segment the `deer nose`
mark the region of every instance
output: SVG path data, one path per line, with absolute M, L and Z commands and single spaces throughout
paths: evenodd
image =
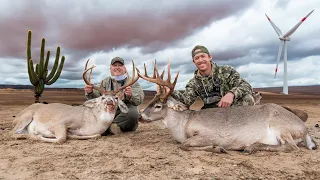
M 108 105 L 114 105 L 114 101 L 110 98 L 107 98 L 106 103 Z

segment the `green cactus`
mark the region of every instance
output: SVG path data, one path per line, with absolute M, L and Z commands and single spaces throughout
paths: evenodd
M 43 92 L 45 84 L 46 85 L 50 85 L 54 83 L 59 77 L 61 73 L 64 63 L 65 58 L 63 55 L 62 58 L 61 57 L 59 68 L 58 68 L 60 53 L 60 47 L 57 47 L 56 58 L 52 69 L 49 75 L 48 74 L 48 64 L 50 55 L 50 51 L 47 51 L 45 63 L 44 60 L 45 42 L 45 38 L 42 39 L 40 56 L 40 60 L 39 64 L 36 64 L 36 69 L 34 72 L 34 66 L 33 61 L 31 57 L 31 38 L 32 32 L 28 30 L 27 47 L 27 60 L 29 79 L 32 85 L 34 86 L 35 100 L 36 103 L 40 103 L 39 98 Z

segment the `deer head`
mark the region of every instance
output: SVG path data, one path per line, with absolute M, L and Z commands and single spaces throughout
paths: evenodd
M 88 100 L 84 105 L 88 107 L 92 107 L 103 104 L 105 112 L 111 112 L 115 114 L 116 111 L 118 107 L 122 111 L 120 112 L 126 113 L 128 112 L 128 108 L 124 102 L 122 101 L 124 96 L 123 92 L 120 91 L 124 89 L 129 86 L 130 86 L 136 82 L 139 78 L 139 76 L 135 77 L 135 66 L 133 60 L 132 62 L 133 66 L 132 77 L 127 76 L 127 78 L 130 78 L 128 83 L 123 86 L 119 87 L 118 83 L 113 80 L 115 82 L 116 88 L 115 90 L 106 90 L 102 88 L 96 86 L 92 84 L 90 80 L 92 75 L 92 71 L 96 66 L 93 65 L 89 68 L 87 68 L 88 63 L 90 59 L 88 59 L 85 65 L 85 68 L 82 76 L 84 81 L 87 85 L 90 85 L 95 89 L 97 90 L 103 95 L 99 97 L 91 100 Z M 90 73 L 88 76 L 87 73 L 90 69 Z
M 166 112 L 166 109 L 169 108 L 173 109 L 177 111 L 182 111 L 188 109 L 185 105 L 175 100 L 171 97 L 170 96 L 171 94 L 174 90 L 179 74 L 180 70 L 178 72 L 175 78 L 173 83 L 171 83 L 170 64 L 170 60 L 168 63 L 168 75 L 167 80 L 163 80 L 164 74 L 164 69 L 161 74 L 162 75 L 159 75 L 158 70 L 156 66 L 156 62 L 154 62 L 154 70 L 152 78 L 148 76 L 146 68 L 146 66 L 144 63 L 144 67 L 145 75 L 142 75 L 138 69 L 137 70 L 138 76 L 147 81 L 157 84 L 157 93 L 156 93 L 154 98 L 152 99 L 144 110 L 141 114 L 141 121 L 144 122 L 149 121 L 153 121 L 161 119 L 165 116 Z

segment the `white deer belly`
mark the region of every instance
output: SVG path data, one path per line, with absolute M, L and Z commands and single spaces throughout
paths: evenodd
M 276 130 L 270 127 L 268 127 L 263 138 L 260 142 L 261 143 L 271 145 L 279 145 L 279 141 L 278 139 L 280 138 L 278 138 L 280 135 L 280 133 Z
M 187 137 L 184 130 L 175 129 L 171 130 L 170 128 L 170 132 L 173 138 L 177 141 L 181 143 L 183 143 L 187 138 Z
M 50 129 L 50 125 L 47 123 L 43 124 L 45 123 L 38 122 L 33 120 L 28 126 L 28 132 L 29 134 L 40 135 L 44 137 L 54 137 L 54 136 L 53 132 L 48 129 Z

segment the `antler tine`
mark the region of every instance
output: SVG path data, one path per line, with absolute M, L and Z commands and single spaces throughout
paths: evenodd
M 170 58 L 168 61 L 168 78 L 167 80 L 170 84 L 171 80 L 170 67 Z
M 132 62 L 133 66 L 132 77 L 133 78 L 134 78 L 136 73 L 135 72 L 135 68 L 136 70 L 133 59 Z
M 174 79 L 173 83 L 171 85 L 170 90 L 167 94 L 166 92 L 166 95 L 164 99 L 167 99 L 173 91 L 176 86 L 180 71 L 180 69 L 179 69 L 177 74 L 175 78 Z M 170 84 L 170 81 L 169 82 Z
M 148 76 L 145 63 L 144 64 L 145 77 L 149 77 L 148 78 L 150 77 Z
M 90 79 L 89 81 L 86 76 L 87 71 L 91 70 L 92 72 L 92 69 L 96 67 L 97 66 L 91 65 L 93 66 L 89 68 L 84 71 L 82 76 L 83 78 L 83 79 L 87 85 L 91 85 Z
M 89 78 L 89 82 L 91 82 L 92 73 L 93 71 L 93 67 L 90 71 Z
M 90 58 L 86 61 L 85 68 L 84 70 L 88 69 L 87 68 L 88 63 L 90 59 Z
M 161 79 L 163 79 L 164 74 L 165 70 L 164 68 L 160 76 Z
M 156 62 L 154 62 L 154 76 L 152 76 L 156 79 L 159 79 L 160 76 L 158 70 L 156 66 Z
M 157 78 L 158 77 L 156 73 L 157 72 L 156 63 L 156 58 L 155 61 L 153 63 L 154 65 L 153 78 Z
M 179 69 L 177 74 L 173 83 L 173 89 L 175 86 L 180 72 L 180 69 Z
M 88 63 L 90 59 L 89 58 L 86 62 L 85 67 L 85 69 L 82 75 L 84 81 L 87 85 L 91 85 L 94 89 L 98 90 L 101 94 L 104 92 L 104 89 L 100 88 L 96 86 L 92 85 L 91 80 L 92 72 L 93 68 L 97 67 L 94 65 L 93 65 L 89 68 L 87 68 Z M 90 69 L 89 81 L 88 78 L 87 80 L 86 74 Z

